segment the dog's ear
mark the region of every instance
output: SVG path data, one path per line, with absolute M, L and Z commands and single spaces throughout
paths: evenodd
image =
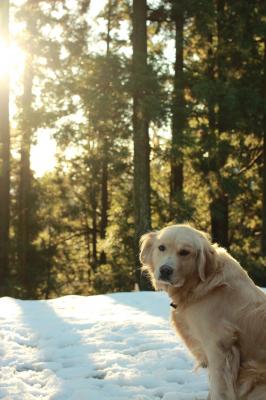
M 201 249 L 199 250 L 198 259 L 198 273 L 201 280 L 202 281 L 206 281 L 207 278 L 216 270 L 217 266 L 217 254 L 214 246 L 209 242 L 207 238 L 203 238 L 203 245 Z
M 157 235 L 157 232 L 150 232 L 143 235 L 140 240 L 140 256 L 139 256 L 141 264 L 144 266 L 149 266 L 151 263 L 152 247 L 155 239 Z

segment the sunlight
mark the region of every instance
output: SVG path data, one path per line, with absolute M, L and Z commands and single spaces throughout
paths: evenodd
M 47 172 L 51 171 L 55 168 L 56 164 L 56 143 L 51 137 L 50 133 L 43 130 L 37 133 L 37 145 L 32 146 L 31 153 L 31 167 L 34 172 L 35 176 L 40 178 Z M 107 0 L 92 0 L 89 10 L 89 20 L 91 25 L 92 22 L 104 7 L 106 4 Z M 71 148 L 66 151 L 66 158 L 71 159 L 76 152 Z M 68 5 L 70 8 L 76 5 L 76 0 L 68 0 Z M 77 116 L 78 120 L 79 118 L 78 114 Z
M 1 56 L 0 71 L 0 77 L 1 79 L 5 77 L 8 74 L 10 65 L 10 48 L 7 44 L 7 43 L 0 39 L 0 52 Z
M 9 72 L 11 80 L 16 78 L 23 68 L 25 57 L 24 51 L 20 48 L 16 42 L 11 42 L 9 46 L 6 42 L 0 39 L 0 52 L 1 56 L 0 69 L 0 76 L 5 77 Z
M 41 177 L 47 172 L 51 171 L 55 168 L 56 162 L 56 143 L 54 139 L 50 136 L 49 130 L 42 129 L 38 131 L 37 136 L 37 141 L 36 145 L 32 146 L 31 153 L 31 167 L 36 177 Z
M 9 46 L 4 40 L 0 38 L 0 52 L 1 56 L 0 69 L 0 80 L 3 81 L 9 76 L 10 82 L 10 107 L 11 127 L 16 130 L 16 124 L 14 120 L 17 111 L 16 98 L 21 95 L 22 86 L 21 85 L 21 79 L 24 69 L 26 54 L 16 41 L 16 37 L 19 37 L 24 28 L 23 24 L 16 22 L 10 25 L 10 41 Z M 31 147 L 31 167 L 36 177 L 41 177 L 47 172 L 52 171 L 56 165 L 56 146 L 55 142 L 51 137 L 51 132 L 45 130 L 41 130 L 36 133 L 36 144 Z M 107 0 L 92 0 L 91 3 L 88 14 L 88 20 L 92 23 L 96 17 L 104 7 L 106 4 Z M 25 0 L 14 0 L 14 4 L 18 7 L 25 3 Z M 71 9 L 77 3 L 73 0 L 68 0 L 68 5 Z M 60 35 L 61 31 L 56 34 Z M 69 151 L 72 155 L 72 150 Z

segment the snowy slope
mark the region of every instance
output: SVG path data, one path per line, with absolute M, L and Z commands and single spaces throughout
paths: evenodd
M 170 310 L 168 298 L 162 293 L 120 293 L 110 295 L 85 297 L 77 296 L 70 296 L 48 301 L 21 301 L 10 298 L 0 298 L 0 399 L 11 400 L 53 399 L 58 400 L 184 400 L 206 399 L 208 390 L 207 377 L 205 371 L 193 372 L 193 361 L 188 353 L 170 326 L 169 318 Z

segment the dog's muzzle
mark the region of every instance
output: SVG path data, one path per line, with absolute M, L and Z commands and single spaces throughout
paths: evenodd
M 173 274 L 173 268 L 170 266 L 166 264 L 165 264 L 161 266 L 159 270 L 159 279 L 163 281 L 169 282 Z

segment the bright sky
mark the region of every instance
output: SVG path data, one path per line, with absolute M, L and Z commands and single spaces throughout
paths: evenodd
M 22 89 L 20 79 L 23 72 L 25 54 L 17 43 L 11 42 L 9 50 L 0 39 L 0 52 L 1 56 L 0 69 L 0 77 L 4 75 L 7 70 L 10 70 L 11 93 L 10 111 L 11 127 L 15 130 L 15 121 L 14 117 L 16 113 L 16 109 L 14 95 L 21 94 Z M 36 137 L 36 144 L 32 146 L 31 153 L 31 167 L 34 172 L 36 177 L 40 177 L 49 171 L 53 170 L 56 164 L 56 143 L 52 136 L 52 132 L 47 129 L 40 129 L 35 133 Z M 89 11 L 89 17 L 92 21 L 97 16 L 106 4 L 107 0 L 91 0 Z M 165 55 L 170 61 L 174 55 L 173 49 L 173 43 L 169 40 L 165 48 Z M 10 29 L 13 34 L 18 36 L 21 29 L 21 25 L 12 23 L 11 20 Z M 22 5 L 27 0 L 13 0 L 13 3 L 17 6 Z M 76 0 L 67 0 L 69 8 L 76 6 Z M 99 44 L 97 42 L 97 49 L 99 48 Z M 71 152 L 70 148 L 67 153 Z
M 56 164 L 56 143 L 54 139 L 52 139 L 51 134 L 46 130 L 39 130 L 37 137 L 37 143 L 32 147 L 31 154 L 31 166 L 34 172 L 36 177 L 40 177 L 49 171 L 53 170 Z M 91 0 L 90 11 L 90 17 L 93 18 L 98 15 L 103 8 L 107 0 Z M 75 6 L 76 0 L 68 0 L 69 8 L 73 3 L 73 7 Z
M 33 146 L 31 150 L 31 166 L 34 172 L 36 177 L 41 177 L 47 172 L 53 170 L 56 164 L 56 143 L 47 130 L 41 130 L 37 135 L 37 144 Z
M 15 126 L 14 118 L 16 111 L 15 100 L 13 96 L 20 94 L 21 89 L 20 84 L 20 78 L 23 71 L 24 62 L 25 58 L 25 54 L 21 48 L 19 47 L 17 43 L 11 42 L 9 48 L 7 46 L 0 38 L 0 52 L 1 56 L 0 69 L 0 77 L 5 75 L 8 70 L 10 74 L 11 92 L 10 112 L 11 126 L 14 130 Z M 31 153 L 31 167 L 35 173 L 35 176 L 40 177 L 45 174 L 45 172 L 51 171 L 56 165 L 56 143 L 54 139 L 52 139 L 51 134 L 48 129 L 39 129 L 36 133 L 37 139 L 36 144 L 32 146 Z M 103 8 L 107 0 L 91 0 L 90 10 L 89 14 L 91 19 L 95 18 Z M 21 27 L 17 24 L 12 24 L 12 20 L 10 24 L 10 29 L 13 34 L 19 34 Z M 13 2 L 17 7 L 25 3 L 25 0 L 13 0 Z M 69 7 L 75 7 L 76 3 L 76 0 L 67 0 Z

